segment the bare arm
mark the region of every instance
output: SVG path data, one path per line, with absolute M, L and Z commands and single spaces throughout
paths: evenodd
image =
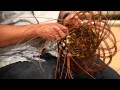
M 13 45 L 22 40 L 22 42 L 26 42 L 25 41 L 33 38 L 37 36 L 38 36 L 44 39 L 54 41 L 58 40 L 65 36 L 67 32 L 67 28 L 64 26 L 57 23 L 50 23 L 48 24 L 37 24 L 25 25 L 21 26 L 7 25 L 0 25 L 0 47 L 4 47 L 8 46 Z
M 4 47 L 8 46 L 13 45 L 22 40 L 22 42 L 24 42 L 37 36 L 39 36 L 43 38 L 43 39 L 47 39 L 53 41 L 58 40 L 63 37 L 64 37 L 67 32 L 67 28 L 66 28 L 63 26 L 56 23 L 54 24 L 47 24 L 43 25 L 42 23 L 42 25 L 38 24 L 34 25 L 33 24 L 29 25 L 18 26 L 10 25 L 4 25 L 0 24 L 0 48 L 3 47 Z M 61 11 L 60 13 L 60 17 L 58 18 L 61 18 L 67 13 L 72 11 Z M 35 28 L 32 28 L 33 27 Z
M 33 25 L 16 26 L 10 25 L 0 25 L 0 38 L 1 36 L 0 41 L 0 47 L 4 47 L 15 44 L 21 40 L 22 38 L 23 40 L 23 42 L 36 36 L 35 35 L 35 34 L 31 28 L 29 28 Z

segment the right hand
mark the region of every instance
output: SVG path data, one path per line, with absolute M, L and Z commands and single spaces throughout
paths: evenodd
M 37 35 L 46 40 L 49 40 L 53 42 L 57 41 L 64 37 L 68 34 L 68 29 L 64 26 L 60 24 L 56 23 L 49 23 L 47 24 L 40 24 L 40 27 L 38 24 L 38 26 L 35 30 Z

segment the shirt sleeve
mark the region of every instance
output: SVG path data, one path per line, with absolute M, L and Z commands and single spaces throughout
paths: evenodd
M 4 24 L 13 25 L 25 25 L 32 24 L 36 24 L 37 22 L 32 12 L 33 11 L 0 11 L 0 24 Z

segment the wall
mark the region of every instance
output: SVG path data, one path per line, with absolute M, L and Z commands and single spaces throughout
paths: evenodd
M 110 67 L 111 67 L 115 70 L 120 74 L 120 28 L 120 24 L 117 24 L 118 25 L 114 25 L 112 28 L 112 30 L 116 38 L 116 40 L 119 41 L 119 42 L 117 42 L 117 46 L 118 50 L 117 54 L 114 56 L 112 61 L 110 65 Z M 116 21 L 119 22 L 120 23 L 120 21 Z

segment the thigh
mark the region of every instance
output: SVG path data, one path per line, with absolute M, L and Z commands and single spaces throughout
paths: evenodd
M 120 79 L 120 75 L 113 69 L 110 67 L 108 66 L 106 67 L 102 70 L 96 73 L 94 76 L 96 79 Z
M 120 79 L 120 76 L 115 70 L 108 66 L 105 67 L 105 68 L 98 72 L 93 74 L 90 74 L 96 79 Z M 75 74 L 74 77 L 78 79 L 93 79 L 88 75 L 79 75 Z M 104 63 L 101 59 L 97 58 L 96 61 L 100 63 Z
M 108 66 L 105 67 L 105 68 L 95 74 L 94 75 L 95 78 L 98 79 L 120 79 L 120 75 L 112 68 Z M 95 59 L 100 63 L 105 63 L 100 59 Z
M 50 79 L 54 78 L 55 65 L 55 61 L 53 60 L 49 60 L 51 61 L 47 61 L 39 63 L 38 61 L 28 62 L 20 62 L 9 65 L 0 69 L 0 79 Z

